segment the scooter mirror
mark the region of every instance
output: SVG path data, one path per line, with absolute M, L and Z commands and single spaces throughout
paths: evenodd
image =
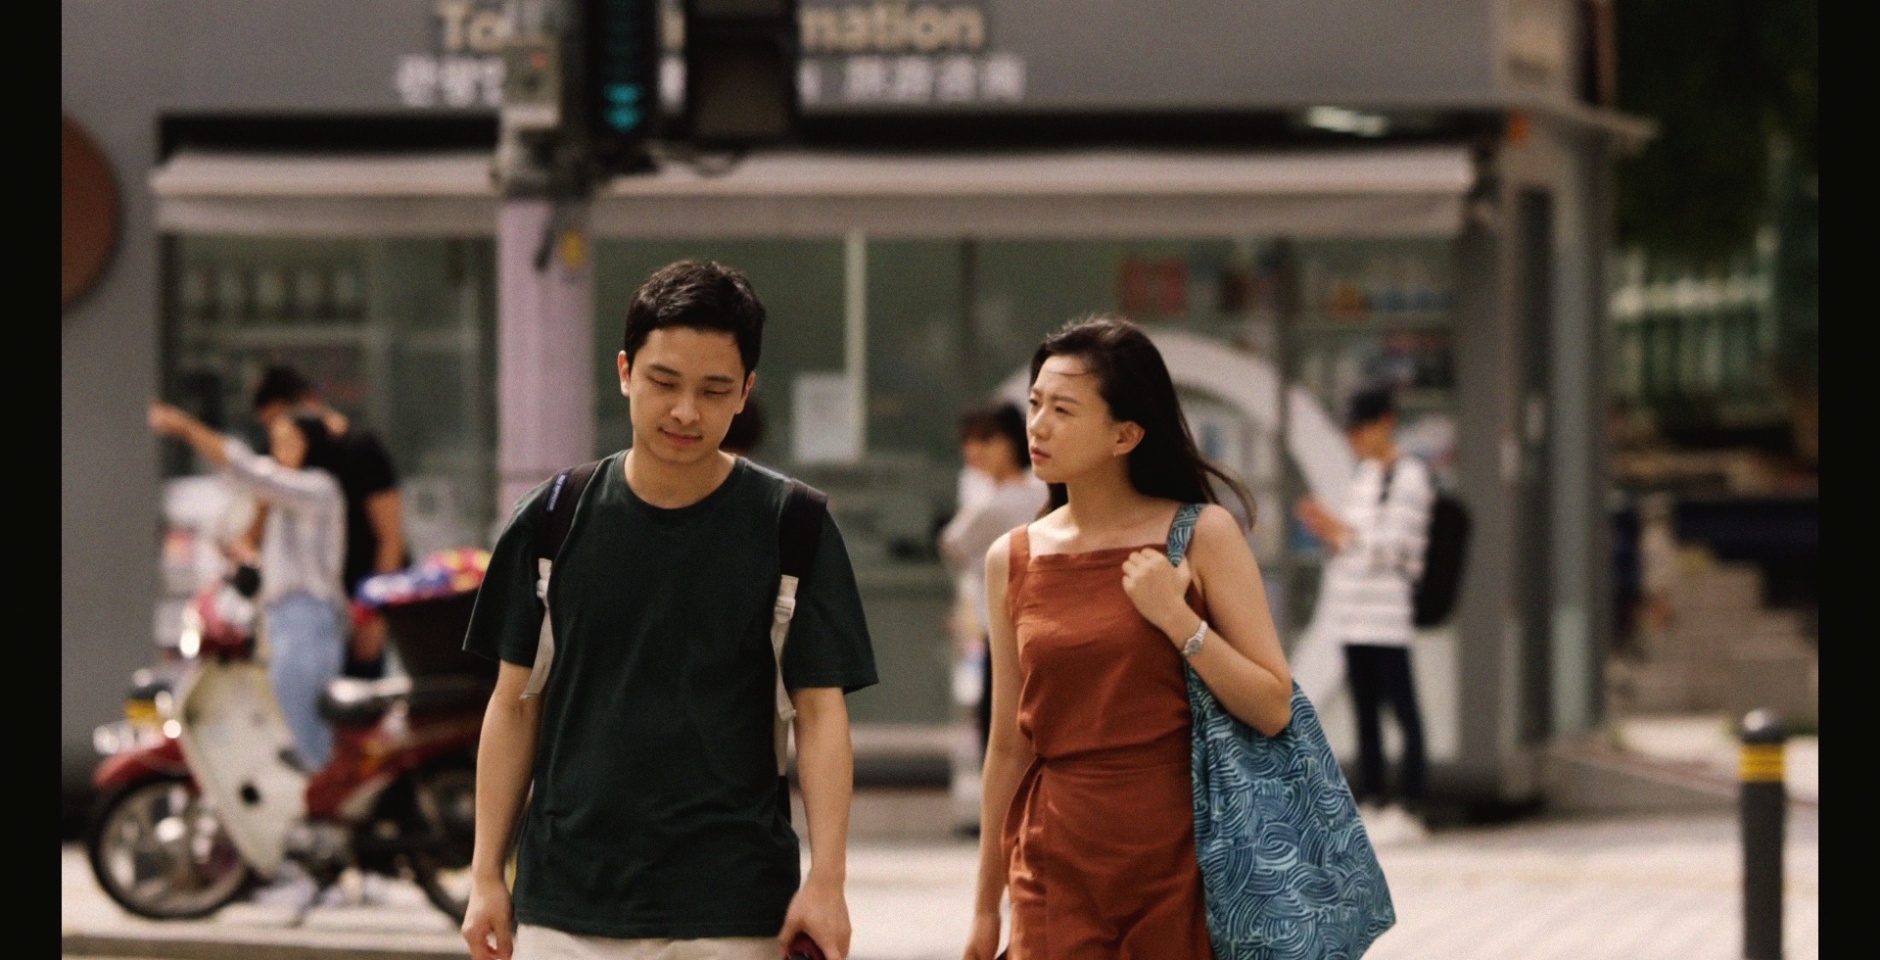
M 231 578 L 230 583 L 239 594 L 245 598 L 252 599 L 257 595 L 261 582 L 259 569 L 249 564 L 241 564 Z

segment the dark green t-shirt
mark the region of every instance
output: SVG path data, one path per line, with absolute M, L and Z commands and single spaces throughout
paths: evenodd
M 542 703 L 532 794 L 522 826 L 514 897 L 517 920 L 577 934 L 621 938 L 691 938 L 776 935 L 799 882 L 799 850 L 774 752 L 775 666 L 768 636 L 779 575 L 778 521 L 789 483 L 784 477 L 740 458 L 724 483 L 698 503 L 678 509 L 659 509 L 638 498 L 625 482 L 621 453 L 604 460 L 582 501 L 550 582 L 556 648 Z M 801 586 L 783 663 L 786 686 L 861 689 L 877 680 L 861 602 L 842 538 L 832 520 L 825 520 L 817 558 Z M 474 653 L 529 667 L 534 661 L 541 619 L 533 541 L 547 483 L 523 499 L 493 551 L 464 646 Z

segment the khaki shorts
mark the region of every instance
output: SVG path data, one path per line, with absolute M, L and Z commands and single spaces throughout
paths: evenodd
M 680 940 L 666 939 L 621 939 L 576 935 L 541 926 L 520 925 L 515 936 L 513 960 L 779 960 L 782 950 L 776 938 L 721 938 Z

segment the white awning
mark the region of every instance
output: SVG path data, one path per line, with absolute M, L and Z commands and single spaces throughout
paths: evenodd
M 148 183 L 156 199 L 156 221 L 160 230 L 182 233 L 224 233 L 277 236 L 399 236 L 486 235 L 494 233 L 497 201 L 490 174 L 491 156 L 486 151 L 411 155 L 333 155 L 178 152 L 153 172 Z
M 596 193 L 593 228 L 602 237 L 829 237 L 855 230 L 896 237 L 1118 237 L 1451 235 L 1461 227 L 1463 199 L 1476 178 L 1469 152 L 1462 147 L 1393 147 L 1282 152 L 1077 151 L 987 154 L 880 154 L 780 151 L 755 154 L 721 172 L 674 162 L 649 175 L 616 178 Z M 151 176 L 161 229 L 185 232 L 402 235 L 491 233 L 496 220 L 487 153 L 376 157 L 237 155 L 181 152 Z

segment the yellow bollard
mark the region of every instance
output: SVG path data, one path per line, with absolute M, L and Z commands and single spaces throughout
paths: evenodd
M 1783 847 L 1787 804 L 1784 761 L 1786 733 L 1773 712 L 1756 709 L 1745 716 L 1740 733 L 1740 811 L 1743 863 L 1744 960 L 1782 960 L 1782 932 Z

